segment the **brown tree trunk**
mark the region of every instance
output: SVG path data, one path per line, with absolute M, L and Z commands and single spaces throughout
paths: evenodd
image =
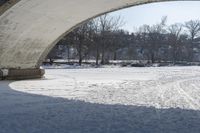
M 105 63 L 105 47 L 103 42 L 102 46 L 102 50 L 101 63 L 103 66 Z
M 114 51 L 113 60 L 117 60 L 117 53 L 118 52 Z
M 81 67 L 82 63 L 82 41 L 80 41 L 79 44 L 79 52 L 78 50 L 79 58 L 79 64 Z
M 100 47 L 96 46 L 97 47 L 96 52 L 96 66 L 100 65 L 98 64 L 99 60 L 99 48 Z

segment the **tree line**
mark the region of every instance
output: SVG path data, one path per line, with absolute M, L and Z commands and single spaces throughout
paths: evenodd
M 57 57 L 71 59 L 78 59 L 79 65 L 81 65 L 83 60 L 87 60 L 91 59 L 96 61 L 96 65 L 109 63 L 109 60 L 144 60 L 149 62 L 147 63 L 164 62 L 171 62 L 174 64 L 181 61 L 187 61 L 189 62 L 200 61 L 199 50 L 200 52 L 200 20 L 192 20 L 182 23 L 178 23 L 170 25 L 167 25 L 167 17 L 163 17 L 159 23 L 152 25 L 144 25 L 140 27 L 135 31 L 131 33 L 120 28 L 125 24 L 125 23 L 121 16 L 115 17 L 106 14 L 94 19 L 93 19 L 82 25 L 72 31 L 60 41 L 48 56 L 48 58 L 52 59 Z

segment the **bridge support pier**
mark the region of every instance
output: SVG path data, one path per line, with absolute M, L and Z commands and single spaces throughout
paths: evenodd
M 0 79 L 3 80 L 16 80 L 31 79 L 44 77 L 42 76 L 45 74 L 45 70 L 43 69 L 41 69 L 37 68 L 39 69 L 1 69 L 0 72 Z

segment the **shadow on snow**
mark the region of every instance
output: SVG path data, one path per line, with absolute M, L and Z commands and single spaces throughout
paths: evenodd
M 71 100 L 60 98 L 53 98 L 51 97 L 25 93 L 13 90 L 9 86 L 9 82 L 0 82 L 0 132 L 3 133 L 161 133 L 200 133 L 200 111 L 190 110 L 186 110 L 178 108 L 162 109 L 157 109 L 153 107 L 137 106 L 115 105 L 108 105 L 92 103 L 89 103 L 81 101 Z

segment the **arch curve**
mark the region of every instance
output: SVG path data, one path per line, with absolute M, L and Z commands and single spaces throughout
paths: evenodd
M 0 16 L 0 69 L 38 69 L 42 62 L 49 52 L 58 41 L 65 35 L 73 29 L 79 25 L 87 20 L 102 14 L 113 11 L 132 6 L 155 2 L 172 1 L 176 0 L 56 0 L 22 0 L 5 12 Z

